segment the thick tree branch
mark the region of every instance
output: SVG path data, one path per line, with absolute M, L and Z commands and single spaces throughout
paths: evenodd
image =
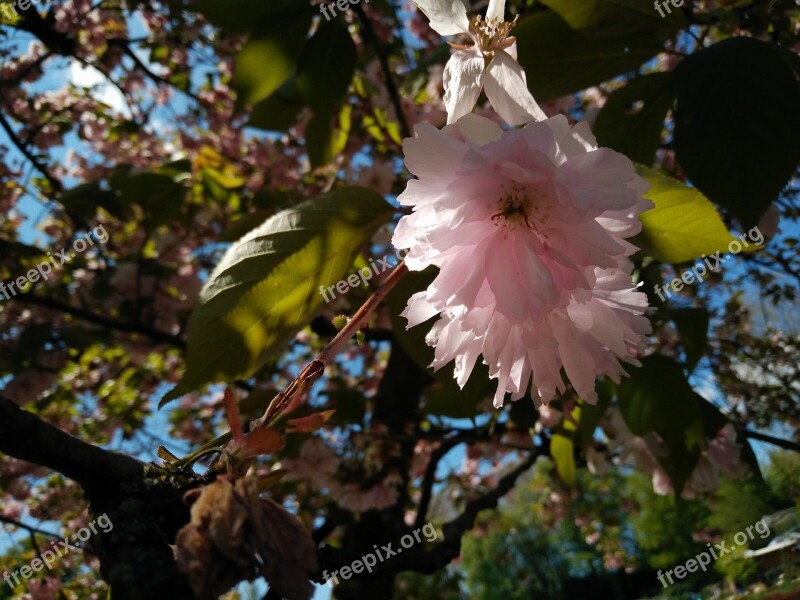
M 37 416 L 24 410 L 7 398 L 0 396 L 0 451 L 22 460 L 54 470 L 77 482 L 91 495 L 98 486 L 105 486 L 112 482 L 143 476 L 143 464 L 130 457 L 114 453 L 86 443 L 64 432 L 44 421 Z
M 189 520 L 188 510 L 181 500 L 185 491 L 201 484 L 196 478 L 188 474 L 166 472 L 125 455 L 114 453 L 84 442 L 62 431 L 0 395 L 0 452 L 56 471 L 77 482 L 84 490 L 95 515 L 106 514 L 114 526 L 107 532 L 98 532 L 92 543 L 100 561 L 102 574 L 111 586 L 114 600 L 135 600 L 141 598 L 169 597 L 173 600 L 188 600 L 194 597 L 184 575 L 178 571 L 169 545 L 179 528 Z
M 444 541 L 428 552 L 424 552 L 414 561 L 412 570 L 427 574 L 433 573 L 443 568 L 460 555 L 463 535 L 473 527 L 480 512 L 484 510 L 495 508 L 502 497 L 512 490 L 520 476 L 530 469 L 542 453 L 541 448 L 537 448 L 516 467 L 502 477 L 494 489 L 482 496 L 469 502 L 460 516 L 444 525 L 442 529 L 445 537 Z

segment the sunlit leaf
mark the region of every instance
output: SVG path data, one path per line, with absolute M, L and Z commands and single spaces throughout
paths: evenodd
M 557 472 L 560 478 L 568 485 L 574 485 L 576 474 L 576 468 L 574 454 L 575 449 L 574 445 L 574 441 L 570 438 L 560 434 L 554 434 L 551 439 L 550 444 L 550 452 L 556 467 Z
M 231 246 L 205 284 L 192 316 L 186 360 L 187 369 L 181 382 L 164 398 L 163 403 L 213 381 L 228 381 L 248 377 L 268 361 L 275 358 L 275 353 L 301 328 L 309 322 L 323 301 L 319 287 L 332 285 L 345 276 L 357 253 L 379 227 L 391 217 L 392 209 L 377 193 L 361 188 L 342 188 L 309 200 L 274 216 Z
M 642 232 L 634 238 L 634 242 L 646 254 L 661 261 L 678 263 L 713 254 L 718 251 L 725 252 L 730 242 L 736 239 L 727 229 L 713 204 L 700 192 L 676 180 L 645 167 L 638 167 L 637 171 L 651 184 L 650 190 L 644 196 L 654 202 L 655 208 L 642 213 L 640 217 L 643 227 Z

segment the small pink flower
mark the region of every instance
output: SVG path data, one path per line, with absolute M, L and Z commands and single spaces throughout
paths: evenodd
M 464 386 L 480 354 L 488 365 L 491 378 L 499 380 L 494 406 L 500 406 L 507 391 L 515 401 L 525 395 L 533 379 L 534 400 L 542 404 L 567 389 L 560 373 L 562 367 L 580 397 L 595 402 L 595 376 L 602 374 L 617 382 L 625 372 L 619 362 L 637 364 L 636 352 L 650 324 L 643 314 L 647 306 L 646 294 L 637 291 L 631 280 L 629 256 L 638 249 L 625 239 L 641 231 L 638 215 L 653 205 L 641 196 L 648 186 L 625 156 L 605 148 L 599 149 L 585 122 L 571 127 L 561 115 L 506 132 L 490 120 L 471 114 L 440 130 L 422 123 L 404 145 L 406 167 L 419 178 L 411 181 L 397 200 L 414 211 L 400 220 L 392 241 L 397 248 L 410 248 L 405 260 L 410 270 L 422 270 L 434 264 L 440 272 L 428 289 L 412 296 L 404 313 L 411 327 L 440 314 L 426 340 L 435 350 L 435 370 L 454 360 L 457 383 Z

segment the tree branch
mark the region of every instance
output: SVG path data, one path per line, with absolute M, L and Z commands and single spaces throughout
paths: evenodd
M 386 55 L 373 29 L 372 24 L 363 7 L 359 2 L 351 6 L 358 18 L 363 32 L 364 41 L 372 46 L 381 66 L 384 76 L 386 87 L 396 112 L 402 135 L 407 138 L 412 136 L 411 130 L 402 107 L 402 100 L 399 91 L 392 75 L 391 69 Z
M 28 293 L 15 296 L 14 300 L 18 302 L 32 304 L 59 311 L 87 322 L 116 331 L 142 335 L 157 343 L 163 343 L 181 349 L 186 348 L 186 342 L 182 337 L 161 331 L 141 323 L 128 322 L 122 321 L 101 315 L 88 310 L 73 306 L 65 302 L 49 297 L 36 295 Z
M 462 514 L 443 525 L 444 540 L 430 550 L 425 550 L 422 545 L 418 545 L 391 556 L 382 561 L 369 573 L 353 574 L 352 579 L 360 581 L 375 581 L 403 571 L 412 571 L 430 575 L 443 568 L 460 555 L 463 535 L 474 526 L 477 517 L 481 511 L 496 507 L 500 499 L 514 487 L 519 477 L 532 467 L 536 460 L 544 451 L 540 448 L 536 448 L 518 465 L 501 478 L 496 487 L 487 493 L 467 503 Z M 322 581 L 321 574 L 325 571 L 331 573 L 349 565 L 356 560 L 363 558 L 363 552 L 359 554 L 351 550 L 347 551 L 325 545 L 318 550 L 320 569 L 317 581 Z M 392 539 L 395 549 L 399 542 Z M 367 548 L 366 553 L 373 552 L 372 548 Z M 408 534 L 413 530 L 408 527 Z
M 86 443 L 64 432 L 22 408 L 7 398 L 0 396 L 0 451 L 22 460 L 54 470 L 77 482 L 86 490 L 90 497 L 97 487 L 104 487 L 114 482 L 142 476 L 143 464 L 128 456 L 114 453 Z
M 149 466 L 129 456 L 118 454 L 84 442 L 62 431 L 0 395 L 0 451 L 16 458 L 52 469 L 77 482 L 85 491 L 94 514 L 105 514 L 114 526 L 108 531 L 98 532 L 93 540 L 93 546 L 100 560 L 102 574 L 111 586 L 115 600 L 134 600 L 153 597 L 168 597 L 174 600 L 189 600 L 194 598 L 185 576 L 178 571 L 169 542 L 173 540 L 178 529 L 189 520 L 189 511 L 182 501 L 184 492 L 202 483 L 191 474 L 173 473 Z
M 791 441 L 778 438 L 752 430 L 741 429 L 740 432 L 747 438 L 753 439 L 769 443 L 779 447 L 797 452 L 800 452 L 800 444 Z
M 54 191 L 59 192 L 63 190 L 63 184 L 48 171 L 47 169 L 29 149 L 27 144 L 22 141 L 13 129 L 4 115 L 0 111 L 0 125 L 6 133 L 11 141 L 14 145 L 32 165 L 37 171 L 41 173 L 50 184 Z
M 421 496 L 415 520 L 415 527 L 420 527 L 425 524 L 428 510 L 433 494 L 433 486 L 435 482 L 435 476 L 438 465 L 442 458 L 452 449 L 463 441 L 457 437 L 452 437 L 443 440 L 437 448 L 432 451 L 421 485 Z

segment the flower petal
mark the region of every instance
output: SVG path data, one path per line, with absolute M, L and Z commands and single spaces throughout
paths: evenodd
M 491 62 L 484 78 L 484 86 L 486 94 L 496 112 L 511 125 L 519 125 L 533 121 L 541 121 L 547 118 L 528 90 L 524 70 L 513 58 L 503 51 L 498 51 Z
M 456 35 L 462 33 L 468 33 L 469 29 L 469 23 L 465 5 L 459 0 L 412 0 L 418 7 L 429 19 L 431 28 L 441 35 L 445 36 Z
M 453 123 L 463 116 L 471 112 L 480 94 L 484 75 L 485 65 L 483 56 L 472 50 L 457 50 L 450 58 L 445 68 L 443 80 L 445 92 L 444 101 L 448 116 L 448 124 Z
M 482 146 L 499 140 L 502 136 L 503 132 L 501 127 L 496 123 L 484 117 L 471 113 L 459 119 L 457 125 L 464 138 L 469 141 Z
M 490 0 L 486 15 L 486 20 L 490 21 L 495 18 L 498 22 L 504 22 L 505 0 Z

